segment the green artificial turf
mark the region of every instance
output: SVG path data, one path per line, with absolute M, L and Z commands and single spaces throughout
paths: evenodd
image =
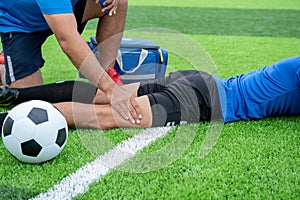
M 256 121 L 238 122 L 223 125 L 215 144 L 207 156 L 200 157 L 200 151 L 210 130 L 209 123 L 202 123 L 176 127 L 165 137 L 159 139 L 138 153 L 137 157 L 114 170 L 92 185 L 86 194 L 80 195 L 75 199 L 270 199 L 300 199 L 300 176 L 299 148 L 300 117 L 281 117 Z M 161 33 L 161 38 L 156 38 L 160 45 L 169 50 L 168 72 L 181 69 L 203 69 L 198 58 L 208 55 L 213 64 L 205 69 L 215 72 L 223 78 L 245 73 L 285 58 L 298 55 L 300 43 L 300 20 L 299 1 L 294 0 L 280 1 L 276 0 L 250 1 L 188 1 L 171 0 L 161 1 L 129 0 L 129 5 L 125 35 L 133 35 L 137 33 L 142 37 L 148 35 L 139 33 L 154 27 L 159 31 L 165 29 L 174 34 L 175 43 L 168 43 L 172 38 L 163 39 L 165 33 Z M 52 161 L 39 165 L 22 164 L 12 157 L 5 149 L 3 143 L 0 144 L 0 199 L 27 199 L 35 196 L 51 187 L 63 178 L 123 141 L 140 132 L 140 129 L 116 129 L 105 131 L 70 129 L 67 144 L 61 154 Z M 46 63 L 42 70 L 45 83 L 78 79 L 77 71 L 60 49 L 54 37 L 50 37 L 43 48 Z M 92 20 L 82 36 L 87 40 L 93 35 L 96 22 Z M 197 51 L 191 51 L 192 45 Z
M 183 11 L 187 7 L 198 7 L 221 8 L 235 8 L 258 9 L 280 9 L 299 10 L 300 8 L 300 2 L 296 0 L 288 0 L 284 1 L 278 0 L 254 0 L 250 1 L 230 0 L 217 0 L 203 1 L 187 0 L 183 1 L 175 0 L 163 0 L 165 1 L 158 0 L 154 0 L 150 1 L 146 0 L 129 0 L 129 5 L 132 6 L 145 6 L 150 7 L 148 6 L 169 7 L 167 6 L 176 7 L 181 7 Z
M 130 6 L 128 12 L 126 27 L 127 30 L 145 27 L 155 27 L 166 28 L 179 31 L 180 33 L 189 34 L 204 34 L 223 35 L 246 36 L 258 36 L 281 37 L 294 37 L 299 38 L 298 24 L 300 23 L 300 10 L 286 10 L 254 9 L 221 8 L 213 8 L 191 7 L 184 8 L 177 7 L 135 6 Z M 95 22 L 89 24 L 88 28 L 95 27 Z
M 234 123 L 225 125 L 217 145 L 207 157 L 200 159 L 199 152 L 206 130 L 206 125 L 200 125 L 191 145 L 176 161 L 169 165 L 153 171 L 142 173 L 128 173 L 121 168 L 110 173 L 97 183 L 84 195 L 76 199 L 97 199 L 97 197 L 104 199 L 193 199 L 290 199 L 297 199 L 299 196 L 299 169 L 300 165 L 298 157 L 299 157 L 299 118 L 291 117 L 289 118 L 275 118 L 258 121 L 244 122 Z M 140 152 L 140 154 L 154 152 L 169 144 L 174 138 L 176 134 L 181 134 L 179 129 L 166 137 L 156 142 L 152 145 Z M 131 162 L 132 168 L 137 168 L 139 163 Z M 190 132 L 185 132 L 187 137 L 194 134 Z

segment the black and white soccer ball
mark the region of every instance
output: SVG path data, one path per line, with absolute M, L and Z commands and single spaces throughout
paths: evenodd
M 19 160 L 26 163 L 41 163 L 55 158 L 63 149 L 66 143 L 68 136 L 68 128 L 67 123 L 63 115 L 51 104 L 47 102 L 38 100 L 33 100 L 18 105 L 8 112 L 3 124 L 2 131 L 2 137 L 5 146 L 10 153 Z

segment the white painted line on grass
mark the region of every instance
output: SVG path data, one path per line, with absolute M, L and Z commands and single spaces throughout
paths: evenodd
M 35 197 L 34 200 L 47 200 L 45 199 L 53 200 L 57 199 L 60 200 L 65 199 L 63 200 L 71 199 L 75 197 L 80 194 L 84 194 L 88 189 L 90 184 L 101 179 L 101 177 L 108 173 L 112 169 L 117 167 L 126 161 L 134 157 L 137 152 L 147 146 L 158 138 L 165 136 L 171 129 L 171 127 L 160 127 L 158 128 L 150 128 L 146 129 L 139 134 L 123 142 L 112 149 L 105 154 L 101 155 L 93 161 L 80 168 L 68 176 L 63 179 L 57 184 L 44 193 L 42 193 Z

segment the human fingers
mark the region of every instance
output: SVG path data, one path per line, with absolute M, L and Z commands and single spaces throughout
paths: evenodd
M 137 120 L 135 120 L 131 113 L 133 109 L 134 108 L 130 105 L 129 101 L 127 104 L 119 103 L 117 107 L 119 107 L 116 109 L 118 109 L 117 111 L 121 116 L 123 118 L 126 120 L 127 120 L 132 124 L 136 124 Z
M 110 11 L 111 11 L 112 7 L 113 8 L 115 7 L 112 5 L 107 5 L 109 6 L 105 6 L 102 10 L 103 13 Z
M 114 110 L 118 112 L 121 116 L 123 118 L 126 120 L 128 120 L 133 124 L 135 124 L 135 120 L 131 114 L 131 110 L 133 109 L 130 102 L 130 98 L 132 95 L 131 93 L 122 87 L 118 86 L 116 86 L 113 91 L 110 101 L 112 106 Z
M 102 9 L 102 12 L 109 11 L 109 15 L 111 16 L 112 14 L 116 14 L 117 6 L 118 5 L 111 4 L 106 6 Z
M 110 17 L 111 16 L 117 14 L 117 7 L 113 7 L 109 12 Z
M 140 106 L 137 102 L 135 96 L 136 95 L 132 95 L 130 99 L 130 105 L 129 110 L 131 114 L 131 115 L 134 119 L 137 124 L 139 124 L 141 119 L 142 119 L 142 110 Z
M 122 118 L 131 122 L 126 111 L 127 106 L 122 106 L 121 103 L 117 103 L 119 104 L 112 105 L 113 108 Z
M 113 3 L 115 1 L 113 0 L 107 0 L 102 4 L 105 5 L 109 5 Z
M 104 3 L 106 3 L 105 5 L 105 9 L 104 7 L 103 12 L 105 11 L 109 11 L 109 16 L 111 16 L 117 14 L 117 10 L 119 1 L 117 0 L 109 1 L 109 0 Z

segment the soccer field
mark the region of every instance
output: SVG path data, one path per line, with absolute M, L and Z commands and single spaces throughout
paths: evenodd
M 116 129 L 104 131 L 70 129 L 67 143 L 61 154 L 53 160 L 40 165 L 30 164 L 23 164 L 11 156 L 2 143 L 0 145 L 0 199 L 47 199 L 93 199 L 296 199 L 300 199 L 300 116 L 270 118 L 257 121 L 243 121 L 227 124 L 201 123 L 168 128 L 146 129 Z M 299 55 L 300 49 L 300 1 L 296 0 L 281 1 L 277 0 L 223 0 L 200 1 L 192 0 L 181 1 L 177 0 L 129 0 L 125 36 L 135 36 L 156 41 L 170 53 L 167 72 L 183 69 L 196 69 L 205 70 L 225 78 L 248 72 L 288 57 Z M 44 46 L 43 51 L 46 62 L 42 70 L 45 82 L 50 83 L 58 81 L 79 79 L 77 71 L 60 49 L 54 37 L 50 37 Z M 82 35 L 87 40 L 94 35 L 96 23 L 91 21 Z

